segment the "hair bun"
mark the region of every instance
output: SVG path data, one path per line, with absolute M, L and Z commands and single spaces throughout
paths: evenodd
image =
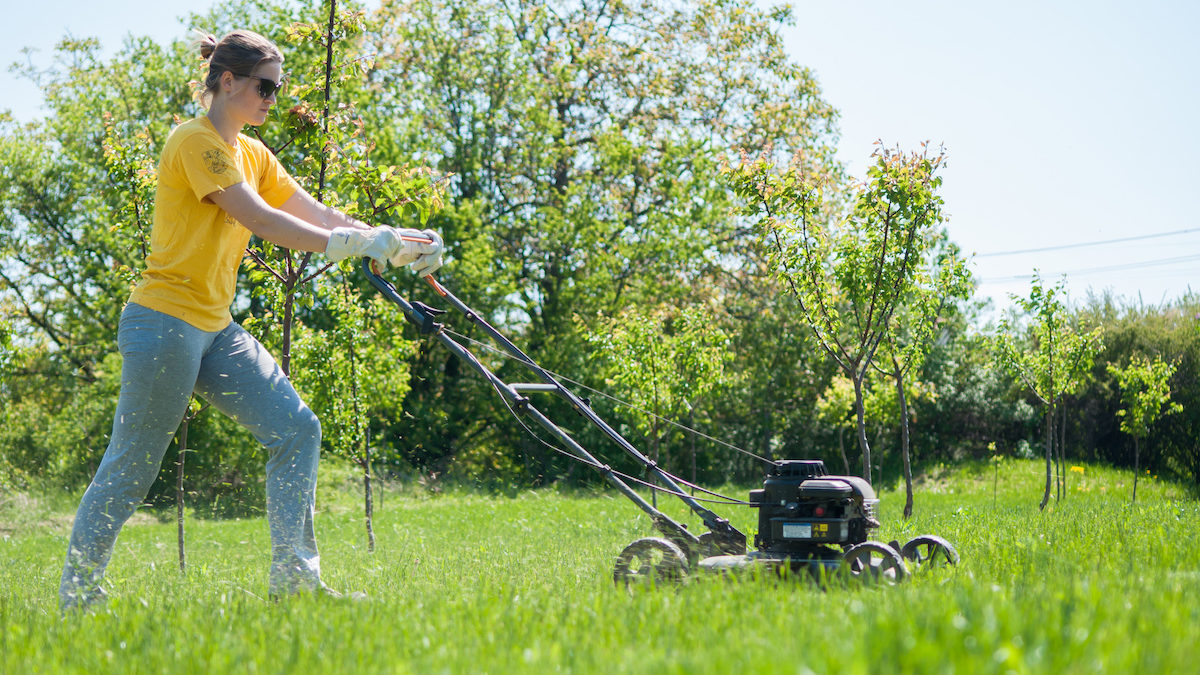
M 211 34 L 196 29 L 194 31 L 195 37 L 194 44 L 198 46 L 201 58 L 205 60 L 209 60 L 215 50 L 217 43 L 217 39 Z

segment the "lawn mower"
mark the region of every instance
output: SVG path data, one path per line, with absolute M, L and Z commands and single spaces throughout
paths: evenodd
M 787 574 L 805 572 L 818 579 L 841 573 L 845 578 L 884 583 L 900 583 L 910 574 L 910 565 L 920 568 L 956 565 L 959 557 L 951 543 L 934 535 L 921 535 L 903 544 L 870 540 L 871 531 L 881 526 L 876 516 L 878 500 L 869 482 L 860 477 L 829 475 L 820 460 L 761 460 L 769 466 L 762 489 L 750 490 L 749 501 L 740 501 L 702 488 L 673 475 L 629 442 L 556 376 L 539 365 L 432 276 L 424 277 L 436 294 L 492 340 L 501 354 L 524 365 L 536 378 L 536 382 L 505 382 L 454 337 L 471 340 L 447 328 L 443 318 L 447 311 L 406 299 L 364 259 L 362 265 L 369 280 L 425 336 L 432 336 L 486 380 L 526 429 L 542 440 L 522 419 L 531 419 L 560 441 L 562 448 L 545 441 L 552 449 L 598 470 L 610 484 L 646 513 L 661 536 L 636 539 L 617 555 L 613 576 L 617 585 L 652 584 L 681 580 L 698 571 L 726 573 L 765 568 Z M 655 483 L 621 473 L 599 460 L 534 404 L 530 394 L 558 395 L 656 479 Z M 697 535 L 642 497 L 629 483 L 634 483 L 678 497 L 702 522 L 707 531 Z M 758 531 L 749 550 L 747 536 L 701 503 L 742 505 L 758 509 Z M 684 491 L 685 486 L 710 497 L 698 497 Z

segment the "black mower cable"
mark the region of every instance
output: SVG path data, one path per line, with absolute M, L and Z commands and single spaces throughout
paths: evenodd
M 779 464 L 775 461 L 771 460 L 695 429 L 661 416 L 628 402 L 539 366 L 543 370 L 557 379 L 571 384 L 627 408 L 634 410 L 689 433 L 748 456 L 773 466 Z M 526 361 L 493 346 L 457 332 L 447 327 L 443 327 L 446 333 L 471 343 L 481 348 L 522 364 L 529 365 Z
M 657 468 L 677 483 L 720 499 L 709 499 L 681 493 L 620 471 L 599 462 L 592 462 L 559 447 L 543 438 L 535 429 L 526 424 L 519 413 L 513 409 L 507 398 L 494 383 L 490 383 L 511 415 L 525 431 L 537 441 L 551 450 L 567 458 L 596 469 L 610 472 L 624 480 L 640 485 L 663 494 L 678 497 L 686 497 L 698 502 L 729 505 L 752 506 L 750 502 L 739 500 L 705 488 L 668 472 L 660 466 Z
M 661 471 L 678 483 L 721 499 L 711 499 L 699 498 L 665 488 L 628 474 L 615 470 L 611 466 L 587 460 L 561 448 L 546 440 L 525 422 L 517 411 L 513 409 L 506 396 L 493 381 L 485 378 L 512 416 L 530 436 L 555 452 L 580 463 L 593 468 L 608 471 L 625 480 L 639 484 L 661 493 L 677 497 L 686 497 L 695 501 L 708 503 L 747 506 L 754 506 L 751 502 L 736 499 L 699 486 L 674 475 L 659 467 Z M 462 338 L 483 347 L 490 346 L 444 328 L 445 332 Z M 465 350 L 466 354 L 482 367 L 477 358 L 471 351 Z

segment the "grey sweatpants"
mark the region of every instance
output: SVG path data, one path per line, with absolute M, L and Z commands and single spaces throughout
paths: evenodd
M 269 590 L 275 595 L 320 587 L 319 557 L 313 527 L 315 488 L 320 446 L 320 424 L 313 412 L 305 405 L 269 352 L 237 323 L 217 332 L 205 332 L 163 313 L 130 302 L 124 309 L 119 323 L 118 344 L 123 360 L 120 390 L 111 439 L 98 469 L 81 501 L 74 522 L 59 592 L 63 610 L 103 597 L 99 586 L 121 527 L 143 501 L 157 475 L 165 453 L 181 421 L 193 390 L 253 433 L 268 450 L 266 469 L 267 514 L 272 544 Z

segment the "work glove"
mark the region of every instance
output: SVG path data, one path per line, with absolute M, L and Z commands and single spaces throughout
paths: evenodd
M 388 261 L 398 255 L 403 245 L 399 231 L 389 226 L 379 226 L 369 229 L 359 229 L 344 227 L 338 227 L 331 230 L 325 254 L 331 261 L 338 262 L 351 257 L 369 257 L 382 269 L 386 269 Z
M 408 228 L 396 228 L 401 238 L 401 249 L 389 260 L 395 266 L 411 265 L 413 272 L 420 277 L 428 276 L 442 266 L 442 256 L 444 249 L 443 240 L 433 229 L 419 230 Z

